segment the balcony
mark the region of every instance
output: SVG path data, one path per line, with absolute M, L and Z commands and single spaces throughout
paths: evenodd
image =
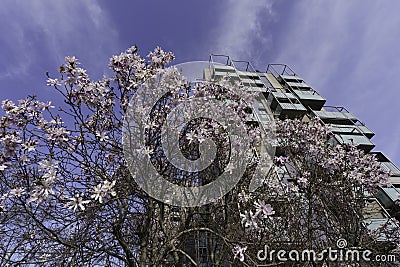
M 238 76 L 234 67 L 226 65 L 213 65 L 213 70 L 212 75 L 213 73 L 214 78 L 219 79 L 226 76 L 231 77 L 237 79 L 239 79 L 239 76 Z
M 228 77 L 233 80 L 237 80 L 240 78 L 239 77 L 234 66 L 232 66 L 232 62 L 229 56 L 223 55 L 211 54 L 210 56 L 209 63 L 210 75 L 212 79 L 217 80 L 221 79 L 224 77 Z
M 397 232 L 399 227 L 399 226 L 386 210 L 379 202 L 376 198 L 369 198 L 366 206 L 363 210 L 364 219 L 363 223 L 366 228 L 371 231 L 380 229 L 381 227 L 385 225 L 389 231 Z M 397 237 L 388 237 L 386 234 L 382 233 L 374 240 L 385 244 L 391 246 L 393 245 L 394 239 Z
M 280 100 L 286 101 L 286 99 L 293 98 L 295 97 L 292 94 L 288 93 L 287 94 L 285 90 L 281 90 L 277 91 L 272 91 L 268 94 L 265 95 L 271 109 L 274 110 L 275 110 Z
M 395 232 L 399 227 L 399 226 L 393 219 L 387 218 L 371 218 L 369 219 L 365 219 L 363 222 L 366 228 L 371 231 L 376 230 L 377 230 L 385 225 L 387 225 L 387 229 L 391 229 L 388 231 L 392 231 Z M 393 245 L 395 242 L 395 240 L 391 240 L 393 239 L 387 237 L 384 233 L 381 233 L 376 239 L 375 241 L 389 245 Z
M 249 73 L 253 75 L 244 75 L 239 73 L 243 73 L 243 71 L 238 71 L 239 75 L 240 81 L 247 91 L 256 92 L 260 92 L 265 93 L 267 92 L 267 88 L 266 86 L 257 74 L 258 73 Z
M 385 219 L 389 217 L 390 217 L 386 210 L 384 208 L 379 202 L 376 198 L 369 198 L 367 201 L 367 203 L 363 210 L 363 214 L 365 219 Z
M 398 229 L 398 225 L 391 219 L 389 214 L 376 198 L 369 198 L 367 204 L 363 210 L 364 219 L 363 222 L 364 225 L 367 229 L 372 231 L 380 228 L 384 225 L 388 225 L 389 227 L 393 227 L 393 230 Z M 391 243 L 392 241 L 386 235 L 382 233 L 383 234 L 379 235 L 375 241 L 387 243 Z
M 386 209 L 393 209 L 395 206 L 395 200 L 396 202 L 399 198 L 399 190 L 394 187 L 391 187 L 387 188 L 379 188 L 377 195 L 377 197 L 380 202 L 384 207 Z
M 384 208 L 389 212 L 390 216 L 394 217 L 398 220 L 400 220 L 400 208 L 397 204 L 398 200 L 399 202 L 400 193 L 399 189 L 393 186 L 385 188 L 379 188 L 379 189 L 376 195 L 377 198 Z
M 360 123 L 360 125 L 344 125 L 330 124 L 329 127 L 331 132 L 341 134 L 359 134 L 364 135 L 368 138 L 372 138 L 375 134 L 368 128 L 364 125 Z
M 284 74 L 282 74 L 278 76 L 278 80 L 282 82 L 296 82 L 300 83 L 303 82 L 303 79 L 295 74 L 294 73 L 293 71 L 292 75 Z
M 389 171 L 389 172 L 391 176 L 400 177 L 400 170 L 394 163 L 390 162 L 383 162 L 382 161 L 381 166 L 384 170 Z
M 293 89 L 301 89 L 305 90 L 304 89 L 308 90 L 312 88 L 310 86 L 303 82 L 286 82 L 288 83 L 285 83 Z
M 400 172 L 400 168 L 399 168 L 392 162 L 381 152 L 371 152 L 371 154 L 375 156 L 378 161 L 380 162 L 382 169 L 389 172 L 391 176 L 391 180 L 392 179 L 398 183 L 396 184 L 400 184 Z M 395 179 L 395 177 L 399 177 L 399 178 Z
M 275 114 L 277 116 L 282 119 L 287 118 L 293 118 L 300 117 L 304 116 L 307 112 L 307 110 L 299 101 L 294 95 L 286 90 L 282 89 L 282 90 L 270 92 L 267 98 L 267 100 L 271 109 Z
M 351 144 L 351 143 L 355 145 L 359 148 L 367 152 L 371 151 L 375 146 L 370 140 L 369 138 L 363 135 L 349 134 L 334 134 L 335 138 L 339 144 Z
M 311 89 L 306 90 L 296 89 L 292 89 L 293 92 L 298 98 L 303 105 L 312 109 L 317 110 L 321 109 L 326 102 L 326 99 L 325 99 L 314 90 L 310 88 Z
M 274 112 L 279 118 L 283 119 L 287 118 L 291 119 L 301 117 L 303 117 L 307 112 L 306 108 L 300 103 L 280 103 L 282 102 L 278 103 L 277 107 Z
M 280 99 L 289 99 L 287 98 L 295 100 L 296 98 L 292 93 L 283 91 L 274 91 L 276 92 L 271 92 L 271 93 L 274 98 L 275 99 L 279 100 Z
M 311 89 L 311 87 L 307 84 L 304 81 L 301 77 L 294 75 L 279 75 L 277 78 L 277 80 L 281 83 L 286 85 L 292 88 L 293 89 Z
M 289 67 L 285 65 L 275 64 L 270 64 L 265 75 L 270 83 L 275 89 L 286 88 L 290 90 L 300 101 L 303 106 L 308 107 L 314 110 L 320 110 L 326 102 L 326 100 L 306 83 L 305 83 L 303 79 L 295 74 Z
M 245 88 L 245 90 L 252 92 L 258 92 L 267 93 L 267 87 L 259 75 L 259 74 L 248 61 L 242 61 L 232 60 L 229 56 L 212 54 L 209 61 L 210 69 L 211 70 L 209 76 L 216 80 L 223 79 L 221 78 L 227 77 L 233 82 L 240 82 Z
M 349 125 L 353 124 L 353 125 L 358 121 L 357 117 L 356 117 L 343 107 L 324 106 L 321 110 L 313 110 L 314 115 L 320 118 L 326 123 L 342 124 Z
M 356 124 L 357 129 L 361 131 L 363 134 L 369 138 L 371 138 L 376 134 L 368 128 L 368 127 L 363 124 L 362 125 L 358 125 Z
M 257 77 L 252 78 L 248 77 L 244 77 L 240 76 L 240 79 L 243 84 L 247 86 L 255 86 L 253 85 L 260 86 L 264 86 L 264 85 L 261 80 Z

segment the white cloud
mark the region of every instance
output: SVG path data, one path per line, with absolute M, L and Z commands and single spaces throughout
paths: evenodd
M 7 64 L 0 64 L 0 78 L 15 75 L 26 74 L 40 57 L 44 57 L 58 65 L 62 62 L 63 57 L 76 51 L 87 57 L 90 65 L 96 65 L 95 62 L 102 53 L 105 47 L 110 47 L 117 40 L 117 33 L 112 27 L 106 13 L 95 0 L 70 1 L 60 0 L 56 1 L 48 0 L 12 1 L 4 0 L 0 8 L 0 29 L 3 35 L 2 51 L 1 60 L 6 60 Z
M 377 149 L 387 153 L 395 162 L 400 163 L 400 156 L 398 148 L 400 138 L 398 134 L 400 121 L 397 115 L 398 109 L 398 88 L 397 77 L 400 71 L 400 46 L 400 33 L 398 29 L 400 18 L 397 14 L 400 2 L 383 3 L 378 1 L 327 1 L 305 0 L 294 5 L 287 20 L 281 30 L 285 32 L 284 36 L 273 40 L 280 43 L 275 45 L 280 48 L 277 54 L 275 61 L 291 65 L 308 82 L 326 97 L 329 104 L 342 105 L 347 107 L 376 132 L 377 136 L 373 141 L 377 144 Z
M 271 36 L 265 33 L 265 22 L 273 18 L 272 1 L 268 0 L 229 0 L 224 2 L 220 9 L 220 17 L 215 19 L 216 23 L 215 28 L 211 30 L 212 34 L 209 43 L 212 46 L 207 48 L 213 53 L 226 54 L 237 60 L 247 60 L 251 59 L 254 63 L 262 50 L 266 49 L 271 41 Z
M 360 32 L 353 33 L 354 28 L 357 24 L 363 22 L 353 23 L 357 16 L 356 10 L 359 8 L 355 2 L 349 1 L 323 1 L 308 0 L 299 2 L 294 6 L 290 17 L 286 20 L 284 28 L 282 30 L 285 34 L 278 45 L 280 48 L 276 57 L 279 62 L 293 63 L 299 65 L 302 75 L 308 78 L 311 81 L 318 81 L 322 88 L 329 82 L 330 73 L 341 68 L 341 62 L 351 54 L 353 48 L 357 46 L 357 43 L 352 43 L 354 35 Z
M 274 1 L 241 1 L 227 0 L 220 10 L 221 17 L 216 22 L 210 43 L 212 43 L 211 52 L 227 54 L 235 59 L 250 60 L 258 68 L 272 62 L 285 63 L 289 65 L 327 98 L 328 104 L 345 106 L 367 124 L 378 135 L 373 140 L 377 145 L 377 149 L 387 153 L 395 162 L 400 163 L 398 126 L 400 122 L 397 116 L 398 88 L 396 79 L 400 70 L 400 32 L 397 28 L 400 23 L 400 18 L 397 14 L 400 2 L 382 3 L 378 1 L 329 1 L 307 0 L 274 5 Z

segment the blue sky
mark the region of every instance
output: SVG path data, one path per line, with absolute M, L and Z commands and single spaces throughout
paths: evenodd
M 59 101 L 59 96 L 46 86 L 46 70 L 55 75 L 65 55 L 76 55 L 92 78 L 100 78 L 105 73 L 109 57 L 122 51 L 134 44 L 138 45 L 143 56 L 158 45 L 175 53 L 177 63 L 195 60 L 208 60 L 209 53 L 225 53 L 236 59 L 250 60 L 257 69 L 265 70 L 268 63 L 284 63 L 289 65 L 315 89 L 328 99 L 328 105 L 343 105 L 367 124 L 377 135 L 372 139 L 377 146 L 376 150 L 381 150 L 398 165 L 400 164 L 400 129 L 399 108 L 400 85 L 397 81 L 400 71 L 400 15 L 400 1 L 339 0 L 335 1 L 306 0 L 302 1 L 280 0 L 225 0 L 215 1 L 207 0 L 177 1 L 171 0 L 103 1 L 85 0 L 76 1 L 52 0 L 2 0 L 0 8 L 0 30 L 2 34 L 0 41 L 0 99 L 19 99 L 29 94 L 36 94 L 43 100 Z

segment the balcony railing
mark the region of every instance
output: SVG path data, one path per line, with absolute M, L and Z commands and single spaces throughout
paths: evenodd
M 343 134 L 347 134 L 352 135 L 350 134 L 359 135 L 364 135 L 369 138 L 372 138 L 374 135 L 374 133 L 368 128 L 364 125 L 343 125 L 333 124 L 329 124 L 330 131 L 334 133 Z
M 286 98 L 292 99 L 296 99 L 296 98 L 292 93 L 288 93 L 280 92 L 276 91 L 278 92 L 272 92 L 273 97 L 277 99 L 288 99 Z
M 389 171 L 392 177 L 393 176 L 400 176 L 400 170 L 394 163 L 390 162 L 382 162 L 381 165 L 381 167 L 387 171 Z
M 307 109 L 301 104 L 299 103 L 278 103 L 276 108 L 274 112 L 278 117 L 282 119 L 286 118 L 290 118 L 290 119 L 302 117 L 307 113 Z
M 357 117 L 352 114 L 346 109 L 343 107 L 324 106 L 322 110 L 313 110 L 313 113 L 324 121 L 327 122 L 334 122 L 348 124 L 353 124 L 357 122 L 358 121 Z
M 262 74 L 255 70 L 251 63 L 247 61 L 239 61 L 231 59 L 229 56 L 212 54 L 209 61 L 210 68 L 212 71 L 212 75 L 214 79 L 220 79 L 227 76 L 231 80 L 240 82 L 245 88 L 245 90 L 253 92 L 259 92 L 266 93 L 270 85 L 267 80 L 261 78 L 266 78 Z
M 291 89 L 293 92 L 298 98 L 303 105 L 315 110 L 320 110 L 326 102 L 326 99 L 325 99 L 314 90 L 310 88 L 307 90 Z
M 303 82 L 286 82 L 287 85 L 294 89 L 296 88 L 307 89 L 311 89 L 311 87 L 305 83 Z
M 398 177 L 400 177 L 400 168 L 398 167 L 392 162 L 381 152 L 371 152 L 371 154 L 375 156 L 378 161 L 380 162 L 382 169 L 389 172 L 391 176 Z
M 335 139 L 341 144 L 353 144 L 357 146 L 358 148 L 362 149 L 366 152 L 368 152 L 372 150 L 375 146 L 370 140 L 370 139 L 363 135 L 359 135 L 339 134 L 335 134 Z
M 399 226 L 393 219 L 387 218 L 371 218 L 363 220 L 364 224 L 368 230 L 373 231 L 373 230 L 377 230 L 385 225 L 386 225 L 386 229 L 393 232 L 397 230 Z M 380 233 L 375 240 L 379 242 L 392 242 L 395 240 L 390 240 L 384 233 Z
M 369 198 L 367 204 L 363 210 L 363 214 L 365 219 L 382 219 L 389 218 L 390 216 L 384 208 L 379 202 L 376 198 Z
M 295 72 L 288 66 L 284 64 L 269 64 L 267 68 L 267 73 L 272 73 L 275 77 L 282 76 L 296 76 Z
M 293 110 L 306 111 L 305 107 L 301 104 L 289 103 L 279 103 L 278 105 L 284 110 Z
M 315 91 L 311 89 L 312 90 L 301 90 L 293 89 L 294 93 L 301 99 L 318 100 L 325 101 L 325 99 Z
M 287 82 L 297 82 L 299 83 L 304 82 L 302 78 L 293 73 L 293 75 L 279 75 L 279 79 L 282 80 L 286 81 Z
M 399 198 L 399 190 L 394 187 L 390 187 L 386 188 L 381 188 L 378 190 L 377 197 L 380 202 L 386 209 L 390 209 L 394 207 L 395 205 L 395 200 L 396 202 Z
M 296 95 L 296 96 L 305 107 L 308 107 L 314 110 L 320 110 L 326 102 L 326 100 L 306 83 L 304 81 L 301 77 L 297 76 L 294 71 L 290 69 L 287 65 L 279 64 L 269 64 L 267 71 L 266 76 L 272 86 L 277 89 L 280 88 L 286 88 Z

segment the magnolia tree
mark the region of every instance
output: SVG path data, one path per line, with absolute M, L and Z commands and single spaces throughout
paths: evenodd
M 158 145 L 156 126 L 162 122 L 162 112 L 175 105 L 175 101 L 189 96 L 185 91 L 189 86 L 176 69 L 162 69 L 173 59 L 173 55 L 158 48 L 151 52 L 146 59 L 139 56 L 135 46 L 120 55 L 111 57 L 109 66 L 114 73 L 113 77 L 92 82 L 75 57 L 65 57 L 65 63 L 60 68 L 60 77 L 48 77 L 47 84 L 59 92 L 65 104 L 57 109 L 32 97 L 15 102 L 8 100 L 1 102 L 5 114 L 1 119 L 1 154 L 0 161 L 1 181 L 0 185 L 1 199 L 0 259 L 1 265 L 10 266 L 27 264 L 45 266 L 139 266 L 154 266 L 179 264 L 183 262 L 196 263 L 198 257 L 194 251 L 184 251 L 187 243 L 194 242 L 195 236 L 205 229 L 210 232 L 220 228 L 219 218 L 212 219 L 212 214 L 220 212 L 223 206 L 207 207 L 194 207 L 180 210 L 178 214 L 181 218 L 177 226 L 177 211 L 150 196 L 139 186 L 128 168 L 123 151 L 122 138 L 125 115 L 138 88 L 148 81 L 155 81 L 161 77 L 174 85 L 173 92 L 155 103 L 155 110 L 161 114 L 152 116 L 151 120 L 144 121 L 149 139 L 141 150 L 148 155 L 152 155 L 152 162 L 162 174 L 170 173 L 169 179 L 180 185 L 196 186 L 212 178 L 211 173 L 218 173 L 224 168 L 230 168 L 226 162 L 227 152 L 224 134 L 214 141 L 218 143 L 217 160 L 206 172 L 183 178 L 181 171 L 171 166 L 164 166 L 165 157 L 156 153 Z M 201 120 L 197 123 L 204 129 L 194 132 L 194 125 L 185 128 L 182 149 L 185 155 L 204 138 L 212 138 L 213 132 L 225 131 L 223 127 L 208 120 Z M 209 94 L 215 89 L 212 98 L 221 97 L 225 90 L 221 85 L 198 86 L 196 95 Z M 231 247 L 223 244 L 214 245 L 219 257 L 212 257 L 215 261 L 232 260 Z M 246 96 L 233 96 L 225 92 L 225 100 L 236 102 L 231 105 L 243 117 L 246 112 L 242 101 Z M 248 135 L 257 135 L 253 128 L 248 127 Z M 205 212 L 207 219 L 200 218 Z M 215 231 L 215 236 L 223 236 Z
M 1 119 L 1 152 L 0 161 L 1 169 L 0 260 L 2 266 L 25 264 L 45 266 L 121 265 L 136 266 L 142 240 L 147 235 L 152 203 L 145 193 L 136 186 L 125 166 L 121 143 L 121 135 L 124 112 L 137 86 L 173 59 L 173 55 L 158 48 L 148 55 L 148 61 L 137 54 L 137 47 L 132 47 L 120 55 L 111 57 L 109 65 L 115 76 L 98 81 L 91 81 L 75 57 L 65 57 L 66 63 L 60 67 L 60 76 L 56 78 L 49 77 L 47 83 L 60 93 L 66 103 L 56 111 L 50 103 L 41 102 L 32 97 L 15 103 L 9 100 L 2 101 L 2 106 L 5 114 Z
M 182 77 L 176 68 L 165 68 L 174 58 L 173 54 L 157 48 L 145 58 L 138 55 L 136 46 L 111 58 L 109 66 L 115 75 L 92 82 L 75 57 L 66 57 L 57 77 L 49 76 L 47 82 L 65 101 L 58 109 L 31 96 L 16 103 L 9 100 L 2 101 L 4 114 L 0 121 L 0 197 L 0 265 L 79 266 L 198 266 L 203 263 L 218 266 L 253 265 L 260 262 L 259 251 L 264 249 L 264 245 L 285 249 L 323 249 L 342 237 L 351 245 L 379 250 L 375 240 L 383 234 L 392 240 L 396 234 L 389 223 L 371 233 L 365 224 L 363 210 L 369 195 L 374 194 L 378 187 L 386 183 L 388 174 L 383 172 L 374 158 L 363 153 L 352 145 L 333 145 L 329 131 L 316 120 L 310 122 L 290 121 L 276 121 L 278 153 L 271 168 L 272 153 L 265 153 L 266 141 L 270 141 L 257 123 L 248 123 L 247 118 L 251 113 L 251 102 L 256 97 L 228 79 L 213 83 L 192 84 Z M 181 121 L 186 115 L 168 115 L 182 103 L 198 97 L 223 103 L 219 110 L 210 108 L 206 105 L 196 107 L 196 113 L 210 115 Z M 167 146 L 162 137 L 172 128 L 180 128 L 174 139 L 181 154 L 166 153 L 163 149 Z M 150 177 L 147 162 L 168 183 L 166 187 Z M 196 188 L 210 184 L 215 185 L 195 196 Z M 168 119 L 176 123 L 166 130 L 162 127 Z M 225 107 L 237 115 L 234 120 L 226 120 L 229 114 Z M 143 105 L 149 99 L 160 96 L 161 91 L 161 96 L 149 106 Z M 179 168 L 170 163 L 171 159 L 185 164 Z M 210 150 L 213 158 L 200 161 Z M 222 182 L 217 178 L 225 173 L 226 177 Z M 148 89 L 143 93 L 137 93 L 142 89 Z M 131 135 L 124 139 L 126 131 Z M 181 188 L 190 188 L 189 193 Z M 234 137 L 229 132 L 236 131 Z M 235 138 L 242 135 L 247 138 Z M 190 165 L 192 161 L 199 165 Z
M 381 220 L 380 225 L 372 227 L 368 210 L 368 204 L 379 188 L 388 184 L 388 173 L 382 170 L 375 158 L 359 149 L 353 144 L 340 145 L 335 143 L 329 128 L 316 119 L 307 122 L 296 120 L 277 121 L 278 152 L 274 167 L 264 181 L 264 185 L 255 192 L 250 193 L 245 191 L 240 194 L 239 205 L 241 221 L 244 231 L 241 241 L 233 250 L 236 258 L 250 266 L 257 264 L 282 264 L 286 266 L 319 266 L 326 262 L 331 266 L 359 266 L 376 266 L 376 262 L 367 262 L 379 253 L 387 253 L 397 246 L 399 238 L 397 221 L 395 219 Z M 346 254 L 346 250 L 359 251 L 359 258 L 354 254 Z M 367 257 L 363 258 L 361 253 L 366 250 L 372 251 Z M 336 251 L 331 254 L 329 248 Z M 278 256 L 278 250 L 284 251 Z M 341 249 L 343 257 L 339 258 Z M 379 208 L 375 213 L 380 213 Z

